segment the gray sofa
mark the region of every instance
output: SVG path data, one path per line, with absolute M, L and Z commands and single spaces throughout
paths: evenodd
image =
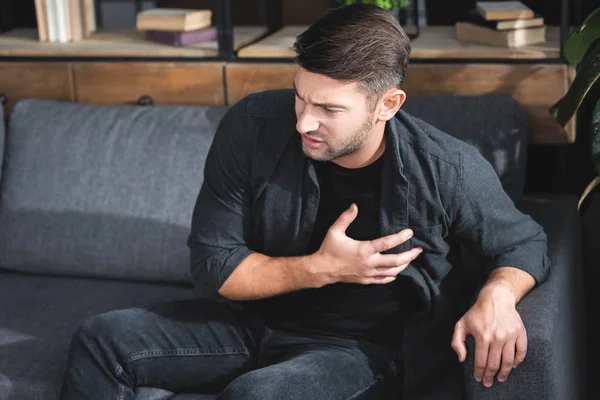
M 0 212 L 0 400 L 57 399 L 71 335 L 85 318 L 112 309 L 136 307 L 195 296 L 189 280 L 187 238 L 193 206 L 202 181 L 205 156 L 225 107 L 159 106 L 104 106 L 75 104 L 31 99 L 18 102 L 9 117 L 7 132 L 0 131 Z M 505 188 L 521 209 L 543 225 L 548 235 L 552 273 L 548 281 L 524 298 L 518 307 L 528 331 L 529 349 L 526 361 L 510 375 L 508 382 L 487 389 L 473 380 L 473 345 L 470 341 L 469 359 L 458 373 L 439 378 L 439 384 L 429 389 L 426 399 L 583 399 L 584 376 L 584 337 L 579 228 L 575 198 L 567 195 L 523 195 L 528 130 L 524 110 L 510 97 L 496 95 L 470 97 L 410 98 L 405 110 L 478 147 L 497 171 Z M 207 394 L 173 394 L 156 388 L 138 388 L 136 399 L 215 398 Z M 481 282 L 473 268 L 464 278 L 473 280 L 473 289 Z M 476 264 L 476 256 L 462 253 L 464 264 Z

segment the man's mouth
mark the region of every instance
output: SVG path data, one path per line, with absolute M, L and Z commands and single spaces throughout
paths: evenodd
M 309 146 L 310 147 L 320 147 L 324 142 L 323 140 L 319 140 L 308 135 L 302 134 L 301 133 L 302 139 L 304 144 Z

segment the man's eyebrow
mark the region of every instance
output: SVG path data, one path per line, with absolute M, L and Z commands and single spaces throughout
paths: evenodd
M 322 108 L 337 109 L 341 109 L 345 110 L 349 109 L 346 106 L 338 104 L 330 103 L 311 103 L 315 106 L 321 107 Z M 304 100 L 300 95 L 297 90 L 295 83 L 294 81 L 292 84 L 295 95 L 303 101 L 305 101 Z

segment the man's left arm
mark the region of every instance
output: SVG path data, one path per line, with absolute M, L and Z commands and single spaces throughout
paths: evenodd
M 489 267 L 491 271 L 487 281 L 478 294 L 475 305 L 456 323 L 452 345 L 462 363 L 466 357 L 465 337 L 472 335 L 475 340 L 475 361 L 474 378 L 488 387 L 492 386 L 496 373 L 500 382 L 504 382 L 512 369 L 517 367 L 524 360 L 527 350 L 527 336 L 525 328 L 516 307 L 520 300 L 538 284 L 546 280 L 549 272 L 549 262 L 547 256 L 547 239 L 542 227 L 526 215 L 519 211 L 503 189 L 496 173 L 474 146 L 464 153 L 460 180 L 451 213 L 451 235 L 490 261 Z

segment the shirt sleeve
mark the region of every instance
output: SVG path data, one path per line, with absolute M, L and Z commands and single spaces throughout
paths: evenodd
M 468 145 L 467 150 L 463 152 L 458 184 L 453 209 L 453 215 L 450 234 L 473 251 L 490 260 L 490 270 L 504 266 L 511 266 L 528 272 L 538 284 L 546 280 L 549 273 L 549 260 L 547 256 L 547 237 L 542 227 L 529 216 L 519 211 L 502 187 L 499 178 L 490 164 L 475 147 Z
M 250 121 L 246 114 L 246 101 L 242 100 L 228 110 L 220 122 L 206 159 L 204 170 L 204 179 L 194 207 L 190 232 L 187 242 L 190 252 L 190 268 L 196 294 L 200 297 L 220 301 L 228 301 L 217 292 L 237 266 L 252 252 L 247 245 L 251 232 L 252 221 L 250 164 L 254 146 L 251 138 L 247 131 Z

